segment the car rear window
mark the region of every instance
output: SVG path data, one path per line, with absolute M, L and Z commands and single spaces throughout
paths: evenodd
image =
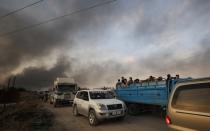
M 177 88 L 177 89 L 174 94 L 174 96 L 172 102 L 172 107 L 183 110 L 192 111 L 201 112 L 210 113 L 210 83 L 200 83 L 198 84 L 184 85 Z

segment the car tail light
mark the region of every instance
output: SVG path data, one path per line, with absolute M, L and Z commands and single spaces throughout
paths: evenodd
M 167 125 L 171 124 L 171 120 L 169 116 L 168 115 L 165 117 L 165 121 Z

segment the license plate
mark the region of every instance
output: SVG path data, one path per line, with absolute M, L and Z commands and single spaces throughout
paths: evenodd
M 121 111 L 116 111 L 112 112 L 112 115 L 120 115 L 121 113 Z

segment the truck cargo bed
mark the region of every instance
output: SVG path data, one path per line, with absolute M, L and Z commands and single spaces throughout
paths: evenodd
M 152 104 L 156 105 L 165 106 L 167 102 L 168 94 L 168 90 L 166 85 L 166 81 L 159 81 L 157 82 L 145 82 L 137 84 L 133 84 L 126 87 L 121 87 L 116 89 L 116 93 L 118 98 L 126 102 L 135 103 Z

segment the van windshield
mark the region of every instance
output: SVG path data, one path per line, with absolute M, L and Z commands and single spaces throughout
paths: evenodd
M 113 99 L 114 97 L 114 96 L 113 92 L 109 91 L 91 91 L 90 94 L 90 98 L 93 99 Z
M 75 91 L 75 89 L 76 85 L 58 85 L 57 91 L 58 90 L 60 92 L 70 92 Z

